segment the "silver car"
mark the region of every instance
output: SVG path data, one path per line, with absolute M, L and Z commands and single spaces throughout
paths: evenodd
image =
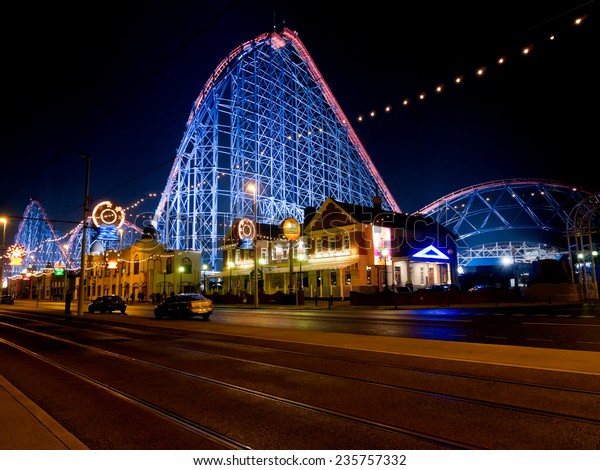
M 155 307 L 154 312 L 155 317 L 159 319 L 164 317 L 177 318 L 187 318 L 200 316 L 207 321 L 213 312 L 213 301 L 198 293 L 182 293 L 167 297 L 165 300 Z

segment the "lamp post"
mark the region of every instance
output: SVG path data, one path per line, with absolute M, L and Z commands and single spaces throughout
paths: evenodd
M 46 266 L 43 269 L 44 276 L 43 279 L 43 290 L 44 296 L 43 300 L 47 300 L 46 294 L 48 289 L 47 286 L 47 282 L 50 277 L 54 271 L 54 269 L 51 263 L 47 262 Z
M 185 269 L 183 266 L 180 266 L 178 269 L 180 273 L 180 286 L 179 293 L 182 293 L 183 285 L 182 283 L 183 273 Z
M 117 263 L 118 269 L 118 281 L 117 279 L 118 285 L 118 295 L 122 297 L 122 262 L 121 258 L 122 248 L 123 233 L 123 229 L 119 228 L 118 230 L 119 236 L 119 251 Z
M 258 261 L 258 262 L 260 266 L 260 270 L 262 273 L 263 279 L 263 291 L 267 292 L 267 280 L 266 273 L 264 269 L 264 267 L 267 263 L 266 259 L 262 257 L 260 257 Z
M 254 242 L 254 281 L 253 285 L 254 303 L 254 307 L 258 309 L 258 251 L 257 246 L 258 238 L 257 215 L 257 187 L 255 183 L 250 183 L 247 189 L 253 193 L 253 219 L 255 231 Z
M 385 282 L 386 286 L 385 290 L 389 290 L 388 278 L 387 267 L 387 260 L 389 253 L 389 249 L 386 247 L 381 250 L 381 253 L 384 258 L 384 264 Z
M 299 290 L 303 290 L 302 268 L 302 262 L 305 258 L 305 255 L 302 253 L 298 253 L 297 258 L 299 262 L 299 277 L 300 279 Z
M 5 259 L 6 239 L 6 230 L 7 218 L 0 218 L 0 222 L 3 223 L 3 231 L 2 244 L 0 254 L 1 259 L 0 260 L 0 292 L 3 293 L 3 286 L 4 288 L 3 280 Z
M 77 315 L 83 315 L 84 287 L 85 276 L 86 254 L 87 221 L 87 216 L 89 209 L 89 198 L 88 194 L 89 190 L 90 160 L 90 154 L 80 154 L 81 157 L 86 159 L 86 167 L 85 190 L 83 209 L 83 221 L 81 247 L 80 278 L 79 282 Z
M 166 278 L 167 270 L 165 269 L 164 268 L 162 272 L 163 274 L 163 299 L 167 298 L 166 297 Z
M 68 269 L 70 264 L 72 264 L 69 258 L 68 254 L 69 246 L 68 244 L 64 244 L 63 247 L 65 251 L 65 256 L 64 275 L 63 279 L 64 283 L 63 288 L 63 299 L 66 303 L 67 300 L 68 274 Z
M 206 270 L 208 269 L 208 265 L 207 264 L 203 264 L 202 266 L 203 274 L 202 272 L 203 276 L 202 282 L 203 290 L 205 293 L 207 289 L 206 282 Z
M 229 292 L 232 292 L 232 269 L 234 266 L 234 262 L 230 261 L 228 262 L 229 272 Z

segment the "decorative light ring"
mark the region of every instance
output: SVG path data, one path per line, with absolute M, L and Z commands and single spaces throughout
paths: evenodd
M 255 240 L 256 236 L 256 228 L 253 221 L 249 219 L 242 219 L 238 221 L 237 220 L 236 225 L 235 234 L 238 240 Z
M 103 201 L 95 206 L 92 213 L 92 221 L 96 227 L 107 226 L 113 226 L 117 228 L 121 227 L 125 220 L 125 213 L 121 207 L 109 201 Z

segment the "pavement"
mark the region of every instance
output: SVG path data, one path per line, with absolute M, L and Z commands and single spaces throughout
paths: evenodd
M 319 332 L 312 332 L 309 343 L 358 350 L 366 350 L 433 358 L 510 366 L 596 375 L 600 378 L 600 353 L 597 352 L 469 343 L 443 341 Z M 87 450 L 86 446 L 1 375 L 0 377 L 0 450 Z M 257 337 L 285 341 L 307 341 L 305 332 L 261 327 L 235 326 L 202 321 L 198 326 L 199 331 L 222 334 Z M 134 316 L 113 315 L 110 318 L 119 321 L 130 321 Z M 333 308 L 337 309 L 345 306 L 336 302 Z M 153 308 L 149 304 L 141 308 Z M 427 308 L 440 308 L 434 306 Z
M 0 415 L 2 419 L 0 423 L 0 450 L 88 450 L 86 446 L 70 433 L 13 385 L 0 375 Z

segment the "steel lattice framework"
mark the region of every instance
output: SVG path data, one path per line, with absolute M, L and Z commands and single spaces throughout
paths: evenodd
M 31 200 L 24 212 L 22 221 L 20 222 L 17 233 L 15 237 L 15 243 L 23 246 L 26 250 L 26 255 L 23 261 L 23 266 L 5 266 L 6 275 L 8 276 L 21 274 L 22 270 L 28 268 L 36 270 L 40 270 L 46 267 L 49 262 L 52 267 L 56 261 L 66 262 L 66 254 L 59 237 L 52 226 L 48 221 L 47 215 L 40 202 L 36 200 Z
M 510 256 L 526 260 L 532 259 L 555 258 L 569 251 L 566 229 L 572 209 L 588 197 L 590 193 L 555 181 L 522 179 L 494 181 L 468 187 L 439 199 L 418 212 L 424 215 L 430 216 L 455 234 L 458 250 L 459 265 L 466 266 L 475 258 L 491 258 Z
M 68 271 L 79 271 L 81 262 L 82 232 L 82 223 L 78 224 L 74 229 L 65 234 L 58 234 L 49 220 L 44 209 L 39 201 L 32 200 L 26 208 L 13 242 L 26 248 L 26 254 L 22 266 L 5 266 L 5 276 L 11 276 L 20 275 L 23 269 L 29 269 L 33 271 L 39 271 L 59 261 L 63 263 Z M 134 243 L 144 231 L 126 220 L 123 225 L 122 246 L 128 246 Z M 93 229 L 88 229 L 86 235 L 86 244 L 88 250 L 95 238 L 97 232 Z M 122 241 L 109 241 L 104 243 L 106 249 L 118 250 Z M 88 227 L 92 226 L 91 218 L 88 218 Z
M 215 70 L 192 107 L 187 126 L 153 221 L 164 244 L 169 248 L 201 252 L 202 262 L 208 262 L 215 269 L 221 269 L 222 259 L 219 249 L 223 238 L 235 219 L 254 216 L 254 196 L 246 188 L 251 181 L 257 185 L 256 217 L 259 223 L 277 224 L 289 217 L 304 221 L 304 207 L 317 207 L 328 197 L 369 207 L 375 194 L 381 196 L 386 210 L 401 211 L 307 51 L 294 32 L 286 29 L 279 33 L 267 33 L 237 47 Z

